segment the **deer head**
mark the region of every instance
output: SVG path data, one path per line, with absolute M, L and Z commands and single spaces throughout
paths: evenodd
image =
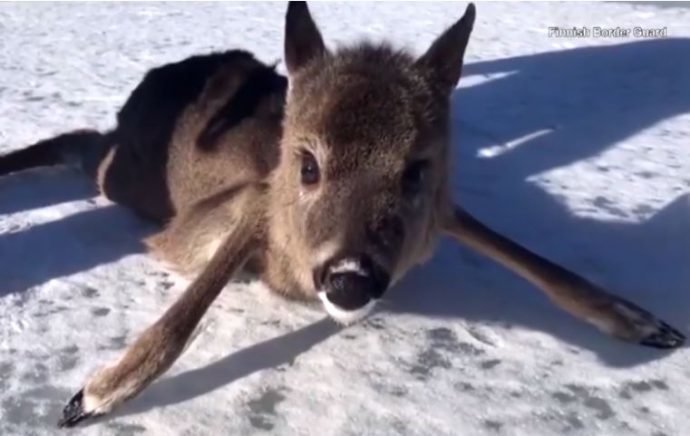
M 451 204 L 447 188 L 450 126 L 449 122 L 450 96 L 460 78 L 464 54 L 475 17 L 474 5 L 470 4 L 462 18 L 442 34 L 420 58 L 385 44 L 361 43 L 332 51 L 328 49 L 304 2 L 290 2 L 286 16 L 284 55 L 290 81 L 285 110 L 280 163 L 271 178 L 269 214 L 272 244 L 283 248 L 301 287 L 318 294 L 328 311 L 337 321 L 350 322 L 364 316 L 391 285 L 413 266 L 429 257 L 433 250 L 443 219 Z

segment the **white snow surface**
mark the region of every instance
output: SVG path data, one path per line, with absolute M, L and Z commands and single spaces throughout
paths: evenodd
M 690 435 L 690 352 L 687 347 L 668 353 L 618 342 L 563 313 L 530 285 L 486 259 L 446 241 L 432 261 L 403 280 L 367 320 L 341 330 L 324 316 L 323 307 L 283 301 L 258 283 L 232 283 L 207 313 L 195 341 L 169 372 L 138 397 L 112 415 L 71 431 L 55 428 L 63 406 L 91 372 L 111 360 L 170 304 L 188 283 L 144 253 L 137 240 L 155 228 L 98 196 L 84 176 L 65 168 L 44 168 L 0 178 L 0 435 L 253 435 L 681 435 Z M 462 80 L 454 98 L 454 195 L 466 208 L 499 231 L 645 307 L 685 332 L 690 329 L 690 9 L 616 3 L 480 3 Z M 268 63 L 281 59 L 285 3 L 141 4 L 0 4 L 0 153 L 64 131 L 84 127 L 111 128 L 117 110 L 149 68 L 194 54 L 237 47 L 249 48 Z M 387 38 L 420 54 L 443 29 L 463 14 L 466 3 L 385 3 L 311 3 L 313 14 L 330 46 L 362 38 Z M 668 38 L 548 38 L 548 26 L 668 27 Z

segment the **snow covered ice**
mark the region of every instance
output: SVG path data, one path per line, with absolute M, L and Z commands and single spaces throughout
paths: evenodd
M 106 418 L 68 432 L 83 435 L 317 434 L 322 435 L 687 435 L 690 431 L 690 353 L 687 347 L 668 353 L 617 342 L 558 310 L 530 285 L 471 251 L 445 243 L 433 261 L 406 278 L 368 320 L 340 331 L 318 305 L 306 306 L 281 300 L 256 283 L 232 283 L 210 309 L 193 344 L 168 373 L 137 398 Z M 687 333 L 690 322 L 690 9 L 617 3 L 480 3 L 462 80 L 454 98 L 454 188 L 456 198 L 481 219 L 530 248 L 640 304 Z M 138 239 L 154 229 L 127 210 L 96 196 L 86 178 L 67 168 L 46 168 L 0 178 L 0 435 L 53 435 L 62 407 L 91 371 L 110 361 L 184 289 L 186 282 L 143 253 Z M 0 5 L 0 153 L 79 127 L 111 128 L 115 113 L 149 68 L 199 53 L 236 47 L 250 49 L 267 63 L 281 59 L 284 3 L 144 4 L 5 4 Z M 464 11 L 465 3 L 314 3 L 309 6 L 330 46 L 361 38 L 388 38 L 419 53 Z M 667 28 L 668 38 L 548 38 L 549 26 L 578 26 Z

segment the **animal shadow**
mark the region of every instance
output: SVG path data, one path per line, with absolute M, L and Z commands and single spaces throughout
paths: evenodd
M 115 261 L 127 255 L 143 251 L 142 238 L 153 231 L 153 226 L 146 223 L 127 210 L 116 205 L 106 206 L 80 211 L 46 223 L 33 225 L 0 234 L 0 297 L 11 293 L 20 292 L 53 279 L 81 272 L 103 264 Z M 91 183 L 82 175 L 75 172 L 53 169 L 47 170 L 43 169 L 5 177 L 0 182 L 0 213 L 5 214 L 54 205 L 59 203 L 89 198 L 97 194 Z
M 604 221 L 575 215 L 558 199 L 529 180 L 532 176 L 593 157 L 653 124 L 690 111 L 690 56 L 690 39 L 656 39 L 606 46 L 571 49 L 468 64 L 464 69 L 464 80 L 471 82 L 473 75 L 499 78 L 459 88 L 454 95 L 454 166 L 453 183 L 457 202 L 491 226 L 529 248 L 601 284 L 685 330 L 690 313 L 690 231 L 690 190 L 686 185 L 658 211 L 642 208 L 632 220 Z M 612 366 L 631 366 L 666 354 L 613 340 L 558 309 L 529 284 L 466 249 L 444 242 L 431 263 L 413 272 L 393 292 L 391 310 L 445 318 L 462 318 L 474 321 L 524 326 L 551 334 L 567 342 L 596 352 L 601 360 Z M 603 190 L 592 205 L 619 215 Z M 611 177 L 611 185 L 623 183 L 619 173 L 632 171 L 625 167 L 601 170 Z M 498 146 L 502 152 L 487 157 L 481 150 Z M 664 169 L 680 176 L 681 165 Z M 651 173 L 641 176 L 650 179 L 664 176 Z

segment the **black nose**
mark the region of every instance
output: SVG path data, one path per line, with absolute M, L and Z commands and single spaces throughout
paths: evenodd
M 329 301 L 344 310 L 355 310 L 361 308 L 373 299 L 380 299 L 389 284 L 389 276 L 387 272 L 377 265 L 367 256 L 344 256 L 333 259 L 314 272 L 315 287 L 320 291 L 325 291 Z

